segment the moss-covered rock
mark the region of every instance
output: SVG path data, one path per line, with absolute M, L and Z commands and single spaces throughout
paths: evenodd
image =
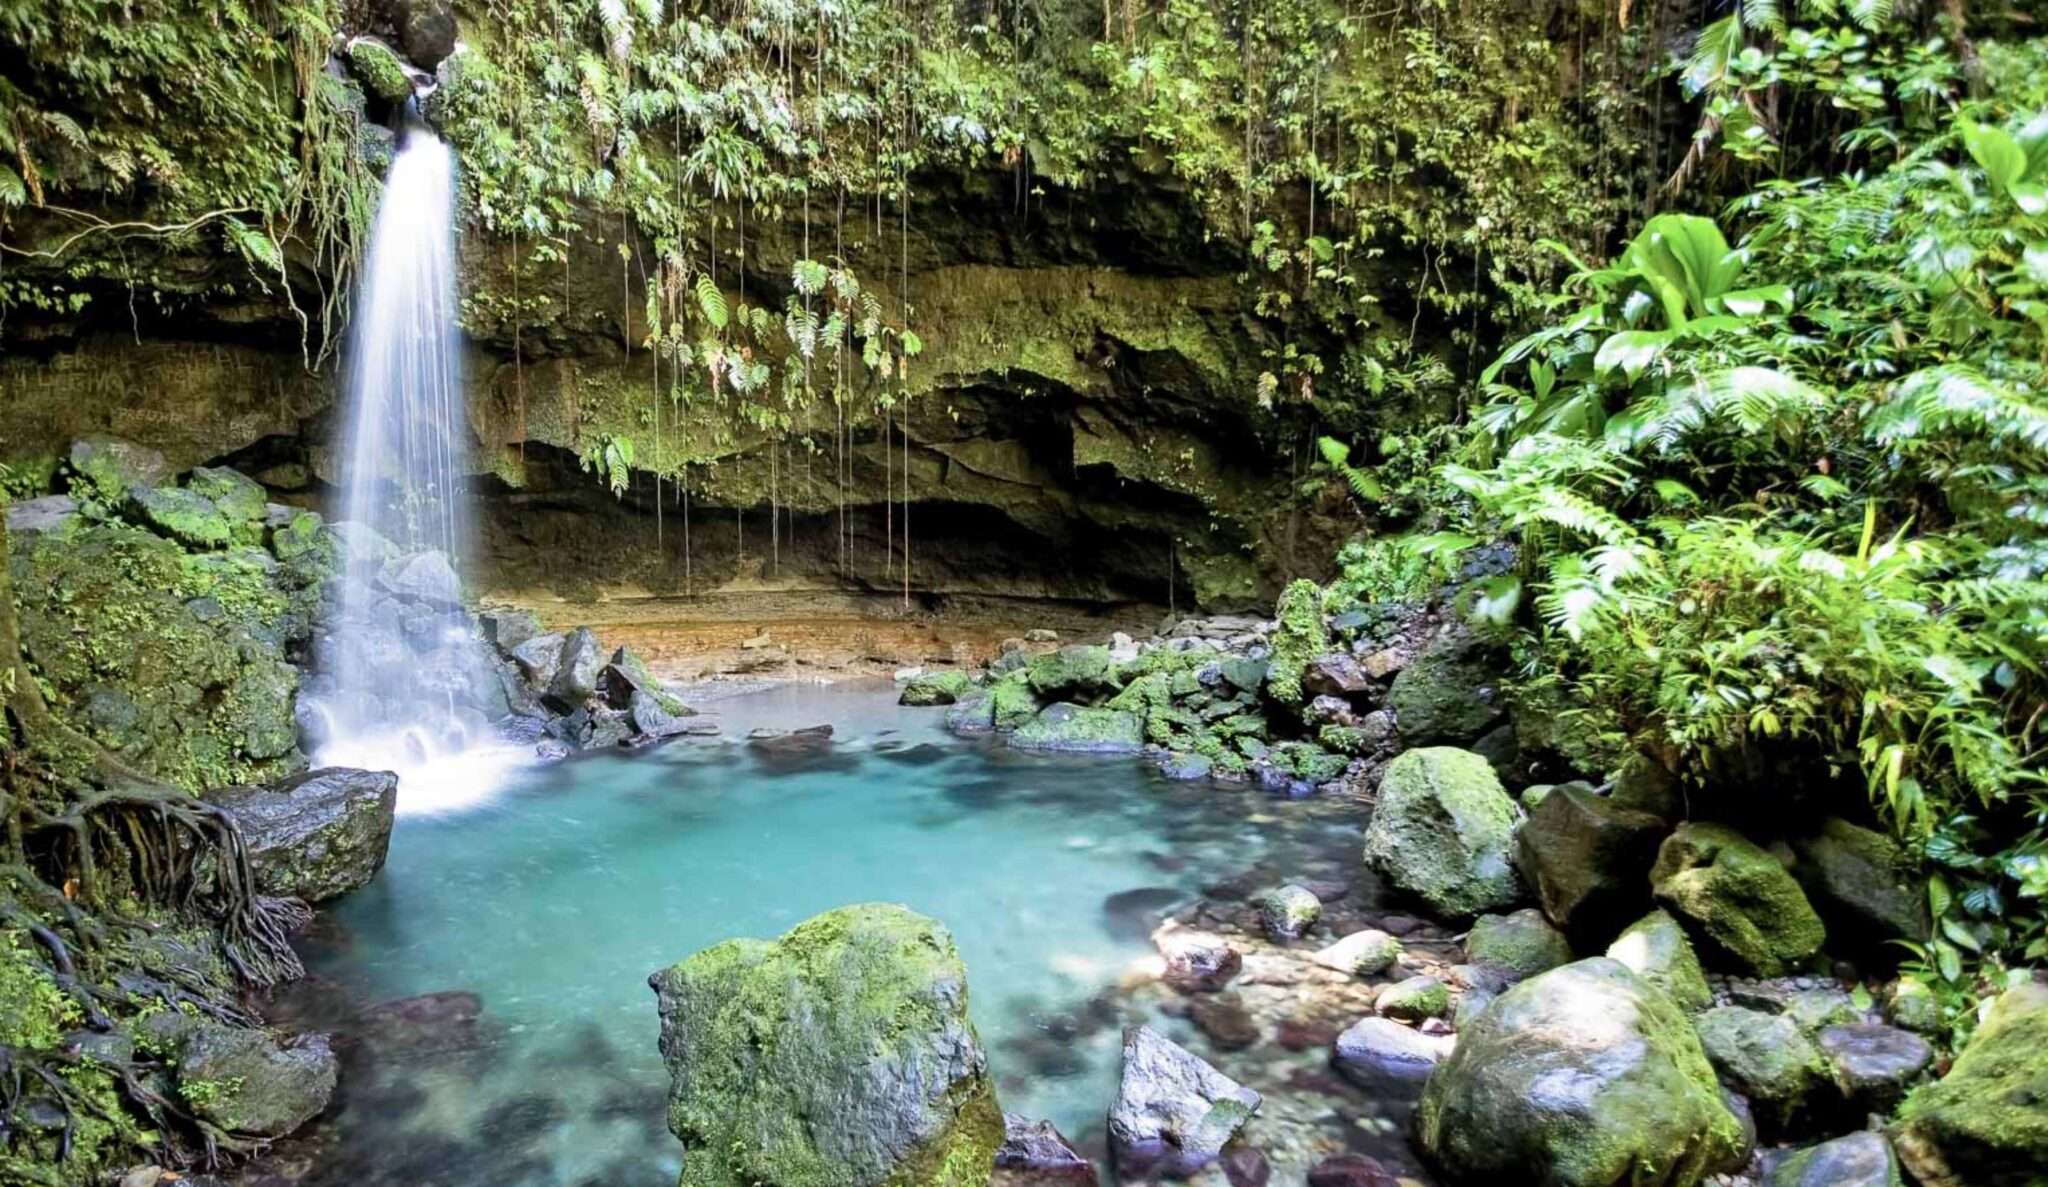
M 1278 623 L 1271 640 L 1271 653 L 1265 678 L 1267 692 L 1281 704 L 1299 708 L 1306 699 L 1303 678 L 1311 661 L 1328 650 L 1329 640 L 1322 613 L 1320 588 L 1312 581 L 1298 580 L 1288 585 L 1279 599 L 1276 608 Z
M 1696 932 L 1724 962 L 1755 975 L 1778 976 L 1800 965 L 1819 951 L 1827 935 L 1822 922 L 1789 872 L 1769 853 L 1726 826 L 1693 822 L 1682 826 L 1663 842 L 1650 876 L 1658 900 Z
M 1614 961 L 1596 957 L 1549 971 L 1511 988 L 1466 1025 L 1452 1054 L 1430 1077 L 1415 1119 L 1418 1146 L 1453 1182 L 1539 1183 L 1549 1187 L 1614 1187 L 1619 1184 L 1691 1187 L 1737 1160 L 1745 1143 L 1741 1125 L 1726 1103 L 1687 1019 L 1663 994 Z
M 916 707 L 929 707 L 953 704 L 973 686 L 972 678 L 963 671 L 950 670 L 922 674 L 907 682 L 898 698 L 901 705 Z
M 1504 709 L 1500 666 L 1492 650 L 1465 628 L 1457 625 L 1436 636 L 1395 678 L 1388 690 L 1387 704 L 1395 713 L 1398 730 L 1410 745 L 1472 743 L 1498 721 Z
M 1983 1021 L 1944 1079 L 1913 1091 L 1900 1110 L 1896 1136 L 1900 1156 L 1917 1181 L 1929 1187 L 2033 1187 L 2048 1164 L 2048 986 L 2037 982 L 2009 989 L 1993 1002 Z
M 1047 707 L 1010 733 L 1008 744 L 1015 749 L 1072 753 L 1111 754 L 1135 754 L 1144 747 L 1143 723 L 1135 715 L 1115 709 L 1059 703 Z
M 68 453 L 66 469 L 71 493 L 76 497 L 108 507 L 119 507 L 131 490 L 159 485 L 170 479 L 171 467 L 162 452 L 123 440 L 109 437 L 88 437 L 72 442 Z
M 870 904 L 840 908 L 809 919 L 775 941 L 731 939 L 652 976 L 661 1018 L 661 1049 L 672 1079 L 667 1123 L 685 1147 L 681 1187 L 984 1187 L 1005 1128 L 977 1036 L 968 1018 L 966 971 L 945 928 L 898 905 Z
M 198 1027 L 185 1042 L 177 1067 L 177 1090 L 194 1114 L 227 1131 L 263 1137 L 280 1137 L 298 1127 L 326 1108 L 337 1082 L 338 1063 L 324 1034 L 299 1036 L 284 1045 L 257 1030 L 211 1024 Z
M 299 766 L 293 708 L 299 677 L 289 652 L 311 632 L 322 584 L 317 565 L 283 565 L 253 546 L 194 554 L 172 539 L 127 523 L 108 520 L 58 536 L 43 534 L 9 539 L 24 649 L 57 713 L 134 766 L 189 789 L 270 780 Z
M 1571 948 L 1567 938 L 1532 907 L 1503 915 L 1482 915 L 1474 923 L 1466 939 L 1467 962 L 1500 968 L 1519 981 L 1571 961 Z
M 1693 1022 L 1705 1054 L 1723 1080 L 1747 1099 L 1765 1133 L 1780 1133 L 1814 1108 L 1814 1095 L 1830 1086 L 1828 1062 L 1814 1042 L 1789 1018 L 1739 1006 L 1725 1006 L 1705 1010 Z
M 1039 701 L 1025 672 L 1018 671 L 1008 674 L 990 688 L 990 709 L 993 728 L 1000 731 L 1013 731 L 1030 722 L 1038 713 Z
M 1676 919 L 1662 909 L 1652 911 L 1625 929 L 1607 949 L 1606 955 L 1628 967 L 1638 975 L 1667 994 L 1681 1009 L 1691 1012 L 1702 1011 L 1713 1003 L 1712 992 L 1690 940 Z
M 413 87 L 400 58 L 391 47 L 373 38 L 357 37 L 349 42 L 346 52 L 350 67 L 369 93 L 389 102 L 402 102 L 411 96 Z
M 1298 938 L 1314 926 L 1321 917 L 1322 905 L 1314 894 L 1301 886 L 1288 884 L 1262 892 L 1254 901 L 1259 913 L 1261 925 L 1269 936 L 1277 940 L 1290 940 Z
M 1414 976 L 1385 987 L 1375 999 L 1375 1008 L 1380 1015 L 1401 1021 L 1413 1022 L 1442 1017 L 1450 1012 L 1451 1002 L 1449 988 L 1434 977 Z
M 193 490 L 176 487 L 138 487 L 130 491 L 123 510 L 140 524 L 189 548 L 198 549 L 224 548 L 235 539 L 233 524 L 211 500 Z
M 198 467 L 186 478 L 185 488 L 208 500 L 227 521 L 237 543 L 261 544 L 263 527 L 269 511 L 267 494 L 261 485 L 237 471 L 222 467 Z
M 1111 678 L 1113 664 L 1110 650 L 1099 645 L 1070 645 L 1032 658 L 1026 669 L 1026 677 L 1033 692 L 1045 700 L 1088 700 L 1114 690 Z
M 1364 841 L 1364 860 L 1394 886 L 1418 897 L 1445 916 L 1466 917 L 1514 905 L 1523 888 L 1509 858 L 1519 813 L 1486 760 L 1467 751 L 1443 747 L 1405 751 L 1387 766 Z
M 236 820 L 244 836 L 258 887 L 263 893 L 320 902 L 353 891 L 368 883 L 383 866 L 393 825 L 398 779 L 392 772 L 328 768 L 288 779 L 273 786 L 232 787 L 208 792 L 205 798 L 227 810 Z

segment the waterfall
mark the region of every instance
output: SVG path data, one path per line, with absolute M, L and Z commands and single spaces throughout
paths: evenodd
M 509 710 L 497 668 L 462 603 L 460 576 L 471 533 L 465 491 L 470 436 L 461 377 L 454 234 L 455 158 L 410 108 L 401 148 L 389 169 L 353 314 L 353 331 L 344 360 L 347 384 L 341 452 L 344 565 L 339 595 L 321 639 L 317 679 L 307 687 L 301 719 L 318 763 L 395 770 L 400 774 L 400 811 L 438 810 L 486 796 L 517 751 L 496 737 L 494 726 Z

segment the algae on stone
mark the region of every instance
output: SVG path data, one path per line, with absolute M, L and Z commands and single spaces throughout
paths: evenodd
M 1630 968 L 1636 974 L 1665 992 L 1680 1008 L 1690 1012 L 1702 1011 L 1712 1004 L 1713 994 L 1689 939 L 1675 918 L 1662 909 L 1656 909 L 1630 925 L 1607 949 L 1606 955 Z
M 1899 1110 L 1898 1151 L 1917 1181 L 1929 1187 L 2032 1187 L 2048 1164 L 2048 985 L 2034 982 L 2005 990 L 1992 1004 L 1983 1022 L 1943 1079 L 1913 1091 Z
M 685 1147 L 682 1187 L 984 1187 L 1005 1130 L 983 1053 L 967 1012 L 966 971 L 945 928 L 899 905 L 865 904 L 832 910 L 797 925 L 778 940 L 735 939 L 711 947 L 652 977 L 661 1019 L 661 1050 L 672 1078 L 667 1123 Z
M 1514 905 L 1523 890 L 1510 858 L 1519 812 L 1485 759 L 1468 751 L 1439 747 L 1406 751 L 1387 765 L 1364 840 L 1364 859 L 1394 886 L 1419 897 L 1446 916 L 1465 917 Z
M 1267 692 L 1281 704 L 1298 707 L 1306 700 L 1302 680 L 1309 663 L 1328 649 L 1330 644 L 1322 613 L 1322 591 L 1313 581 L 1297 580 L 1286 586 L 1276 606 L 1278 625 L 1271 639 L 1272 651 L 1265 676 Z
M 1793 970 L 1819 951 L 1826 937 L 1825 928 L 1793 877 L 1772 855 L 1726 826 L 1690 821 L 1664 841 L 1649 877 L 1659 901 L 1704 936 L 1725 959 L 1754 975 L 1777 976 Z

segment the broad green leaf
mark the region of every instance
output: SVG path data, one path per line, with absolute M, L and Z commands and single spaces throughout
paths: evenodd
M 1511 622 L 1521 602 L 1523 588 L 1521 580 L 1512 574 L 1502 574 L 1477 582 L 1471 588 L 1468 610 L 1470 617 L 1476 621 L 1496 626 L 1504 626 Z
M 1309 249 L 1317 261 L 1328 262 L 1334 258 L 1334 250 L 1330 240 L 1322 236 L 1311 236 L 1306 241 Z
M 1966 119 L 1959 122 L 1964 144 L 1972 157 L 1996 187 L 2007 190 L 2024 179 L 2029 169 L 2028 156 L 2013 136 L 2001 128 L 1976 124 Z
M 1655 362 L 1672 341 L 1672 334 L 1668 331 L 1631 330 L 1614 333 L 1604 341 L 1596 354 L 1594 363 L 1596 375 L 1607 377 L 1619 369 L 1632 384 Z
M 2048 185 L 2041 182 L 2028 181 L 2008 185 L 2008 191 L 2022 212 L 2030 216 L 2038 216 L 2048 211 Z
M 1720 295 L 1720 303 L 1730 312 L 1742 317 L 1756 317 L 1774 305 L 1783 312 L 1789 312 L 1793 303 L 1794 295 L 1790 285 L 1779 284 L 1728 291 Z

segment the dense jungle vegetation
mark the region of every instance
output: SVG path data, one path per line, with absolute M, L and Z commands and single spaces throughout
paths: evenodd
M 1183 191 L 1198 222 L 1183 238 L 1241 258 L 1242 309 L 1264 364 L 1243 395 L 1281 438 L 1305 425 L 1323 439 L 1314 483 L 1347 483 L 1360 521 L 1326 604 L 1409 596 L 1438 584 L 1462 550 L 1504 537 L 1519 546 L 1515 571 L 1469 589 L 1465 609 L 1512 639 L 1527 695 L 1562 699 L 1598 754 L 1635 754 L 1675 774 L 1694 801 L 1784 789 L 1880 814 L 1924 861 L 1938 935 L 1912 957 L 1959 1027 L 2011 967 L 2048 958 L 2048 675 L 2048 54 L 2029 6 L 1793 0 L 1693 7 L 1586 1 L 1559 9 L 1349 0 L 595 0 L 488 0 L 427 110 L 460 152 L 469 229 L 510 249 L 502 282 L 467 295 L 466 327 L 528 360 L 556 350 L 571 316 L 566 267 L 575 252 L 618 261 L 621 346 L 659 377 L 637 430 L 590 442 L 590 462 L 620 486 L 634 468 L 676 478 L 662 435 L 682 405 L 708 401 L 770 431 L 822 401 L 864 418 L 916 394 L 919 314 L 902 296 L 917 190 L 942 169 L 1003 171 L 1020 208 L 1113 192 L 1135 176 Z M 332 354 L 375 189 L 373 115 L 406 90 L 402 75 L 368 98 L 321 66 L 349 5 L 15 0 L 1 5 L 0 304 L 22 319 L 103 305 L 159 311 L 255 291 L 292 299 L 310 366 Z M 787 273 L 767 282 L 746 252 L 764 222 L 800 228 Z

